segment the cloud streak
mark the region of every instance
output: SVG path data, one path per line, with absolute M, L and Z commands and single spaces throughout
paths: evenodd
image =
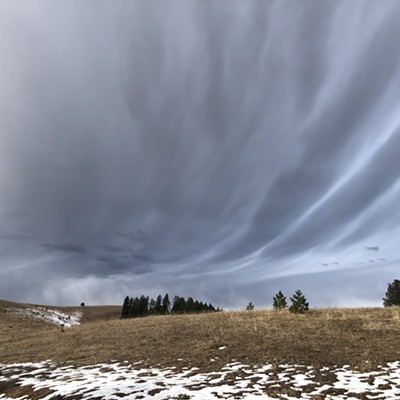
M 400 256 L 394 239 L 399 232 L 400 221 L 395 212 L 400 196 L 399 164 L 400 130 L 398 95 L 400 87 L 399 6 L 396 1 L 365 5 L 363 1 L 324 3 L 314 0 L 298 6 L 286 1 L 219 3 L 174 0 L 174 8 L 160 1 L 148 3 L 62 1 L 56 6 L 47 0 L 22 6 L 5 0 L 0 6 L 0 221 L 1 280 L 3 297 L 19 299 L 35 296 L 36 302 L 73 303 L 77 291 L 59 293 L 51 288 L 57 279 L 69 280 L 98 302 L 117 301 L 136 290 L 153 295 L 164 291 L 188 294 L 226 306 L 239 306 L 234 295 L 246 302 L 254 295 L 259 303 L 269 304 L 276 282 L 287 287 L 298 281 L 311 289 L 307 279 L 322 281 L 336 272 L 335 283 L 354 304 L 353 294 L 345 292 L 359 280 L 368 285 L 362 262 L 377 268 L 369 286 L 379 283 L 381 292 L 396 273 L 395 264 Z M 18 284 L 19 264 L 35 278 L 35 288 L 29 289 Z M 339 288 L 330 298 L 316 288 L 312 295 L 317 303 L 332 304 L 341 297 Z M 369 263 L 368 253 L 376 246 L 385 261 Z M 359 301 L 380 302 L 380 296 L 359 291 Z

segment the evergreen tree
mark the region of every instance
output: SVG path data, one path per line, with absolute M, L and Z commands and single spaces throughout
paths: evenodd
M 129 312 L 128 316 L 129 318 L 133 317 L 133 303 L 134 299 L 131 297 L 129 301 Z
M 146 296 L 142 295 L 139 300 L 139 308 L 138 313 L 140 316 L 144 316 L 148 315 L 148 309 L 149 301 L 149 297 L 144 297 Z
M 140 299 L 137 297 L 133 298 L 131 298 L 130 303 L 130 308 L 129 317 L 138 317 L 140 314 Z
M 191 309 L 193 313 L 197 313 L 202 312 L 202 309 L 200 304 L 198 300 L 195 300 Z
M 165 315 L 170 313 L 170 309 L 171 305 L 168 294 L 165 294 L 165 295 L 162 301 L 162 314 L 164 314 Z
M 280 310 L 285 309 L 288 307 L 287 303 L 286 298 L 280 289 L 279 291 L 275 296 L 273 299 L 273 308 L 276 310 Z
M 156 300 L 155 310 L 155 314 L 160 315 L 162 311 L 162 296 L 160 295 L 159 294 Z
M 175 295 L 173 299 L 172 307 L 171 309 L 171 313 L 177 313 L 179 311 L 180 301 L 180 296 Z
M 185 301 L 184 297 L 180 297 L 177 305 L 177 311 L 175 312 L 180 313 L 184 313 L 186 308 L 186 299 Z
M 126 296 L 126 298 L 124 300 L 121 312 L 121 318 L 127 318 L 129 315 L 129 305 L 130 301 L 129 296 Z
M 186 303 L 185 312 L 188 313 L 194 312 L 194 301 L 192 297 L 188 297 L 188 299 Z
M 250 301 L 246 307 L 246 310 L 249 311 L 254 310 L 254 306 L 255 307 L 253 303 L 251 302 Z
M 385 298 L 381 299 L 383 300 L 383 304 L 385 307 L 392 306 L 399 306 L 400 304 L 400 281 L 396 279 L 393 282 L 388 284 L 387 292 L 386 293 Z
M 155 310 L 156 304 L 155 300 L 152 297 L 149 304 L 149 314 L 155 314 Z
M 289 311 L 293 313 L 303 313 L 309 310 L 309 303 L 307 302 L 305 297 L 301 291 L 302 290 L 297 290 L 293 296 L 294 297 L 291 297 L 292 304 L 289 308 Z

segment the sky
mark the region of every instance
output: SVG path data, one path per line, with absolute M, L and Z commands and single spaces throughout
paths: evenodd
M 400 212 L 400 5 L 397 0 L 366 2 L 362 0 L 244 1 L 172 0 L 168 1 L 36 0 L 1 0 L 0 5 L 0 298 L 35 303 L 62 305 L 91 304 L 121 304 L 125 296 L 168 294 L 193 297 L 229 309 L 243 309 L 250 300 L 259 308 L 271 306 L 273 295 L 280 289 L 289 298 L 297 288 L 303 291 L 312 306 L 360 306 L 381 305 L 388 283 L 400 277 Z

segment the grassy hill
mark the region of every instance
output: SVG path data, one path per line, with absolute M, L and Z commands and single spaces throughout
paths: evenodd
M 318 366 L 350 365 L 357 368 L 368 369 L 390 361 L 398 360 L 400 356 L 400 308 L 315 309 L 304 315 L 293 315 L 287 312 L 277 312 L 270 310 L 218 313 L 194 315 L 172 315 L 120 320 L 120 306 L 50 307 L 64 312 L 83 311 L 82 324 L 62 331 L 59 326 L 28 318 L 5 311 L 11 308 L 28 308 L 34 306 L 0 301 L 0 345 L 1 363 L 53 360 L 62 363 L 73 363 L 77 365 L 86 365 L 116 360 L 133 362 L 144 361 L 144 364 L 182 367 L 190 365 L 198 367 L 205 371 L 221 367 L 233 359 L 251 365 L 259 365 L 265 363 L 293 363 Z

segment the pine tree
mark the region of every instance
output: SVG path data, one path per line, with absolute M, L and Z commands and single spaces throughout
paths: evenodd
M 301 291 L 302 290 L 297 290 L 293 296 L 294 297 L 291 297 L 292 304 L 289 308 L 289 311 L 293 313 L 303 313 L 309 310 L 309 303 L 307 302 L 305 297 Z
M 197 300 L 195 300 L 191 309 L 191 310 L 193 313 L 197 313 L 202 312 L 202 309 L 199 301 Z
M 396 279 L 393 282 L 388 284 L 387 292 L 386 293 L 385 298 L 381 299 L 383 300 L 383 304 L 385 307 L 392 306 L 400 306 L 400 281 Z
M 173 299 L 173 302 L 171 312 L 173 313 L 177 313 L 179 309 L 180 299 L 180 297 L 176 295 L 175 295 Z
M 159 294 L 156 300 L 155 310 L 155 314 L 160 315 L 162 311 L 162 296 L 160 295 Z
M 250 301 L 246 307 L 246 310 L 249 311 L 254 310 L 254 306 L 255 307 L 253 303 L 251 302 Z
M 152 297 L 149 304 L 149 314 L 155 314 L 155 310 L 156 304 L 155 300 Z
M 273 308 L 276 310 L 280 310 L 285 309 L 288 307 L 287 303 L 286 298 L 280 289 L 279 291 L 275 296 L 273 299 Z
M 165 294 L 165 295 L 162 301 L 162 314 L 164 314 L 165 315 L 170 313 L 170 308 L 171 306 L 168 294 Z
M 128 318 L 129 316 L 129 310 L 130 300 L 129 296 L 126 296 L 126 298 L 124 300 L 121 313 L 121 318 Z
M 139 300 L 139 307 L 138 314 L 142 316 L 144 316 L 148 315 L 149 297 L 142 295 Z
M 192 297 L 188 297 L 188 299 L 186 303 L 185 312 L 188 313 L 194 312 L 194 301 Z
M 137 297 L 130 299 L 130 306 L 129 317 L 136 317 L 140 316 L 140 299 Z
M 186 301 L 184 297 L 180 297 L 178 305 L 178 309 L 177 312 L 180 313 L 184 313 L 186 308 Z

